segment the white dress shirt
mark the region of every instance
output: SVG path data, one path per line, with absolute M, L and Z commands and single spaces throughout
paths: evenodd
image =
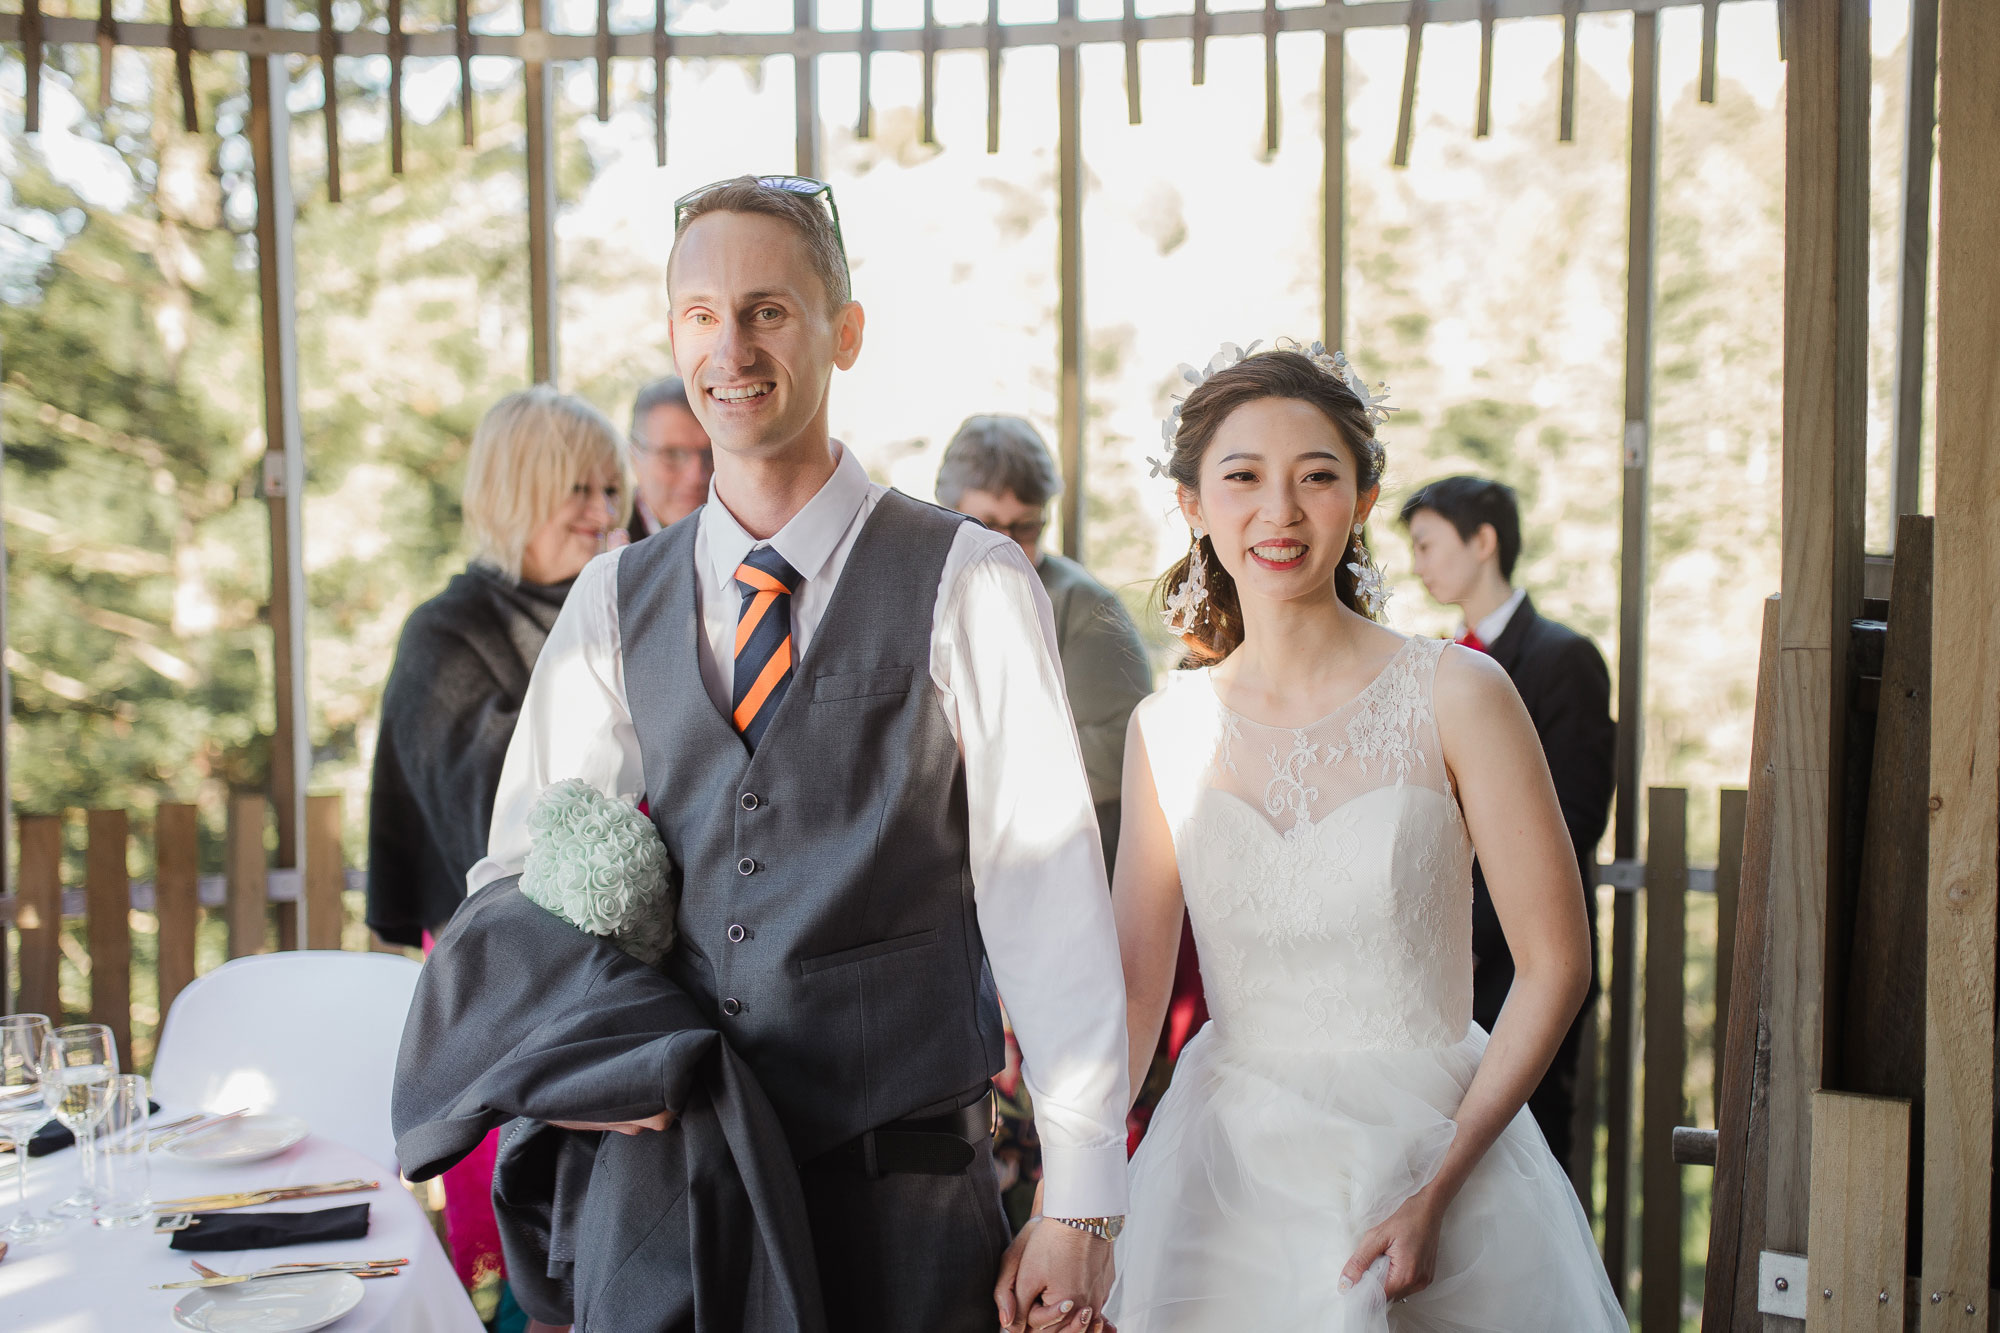
M 1061 675 L 1052 612 L 1037 575 L 1012 538 L 969 522 L 959 528 L 943 567 L 933 618 L 930 673 L 964 763 L 969 814 L 969 858 L 983 943 L 1023 1052 L 1023 1075 L 1034 1103 L 1043 1153 L 1047 1216 L 1123 1215 L 1126 1205 L 1127 1041 L 1123 978 L 1094 809 Z M 547 785 L 571 777 L 635 804 L 644 790 L 643 763 L 625 692 L 618 620 L 617 567 L 622 547 L 596 557 L 578 577 L 538 660 L 507 755 L 494 810 L 488 853 L 467 875 L 472 892 L 522 869 L 528 849 L 527 812 Z M 791 607 L 795 655 L 808 650 L 852 547 L 886 488 L 871 483 L 857 459 L 843 447 L 833 478 L 766 544 L 751 538 L 712 490 L 698 520 L 695 556 L 704 637 L 697 654 L 707 693 L 724 717 L 730 712 L 733 642 L 741 601 L 732 574 L 754 545 L 771 545 L 803 577 Z
M 1516 588 L 1506 601 L 1470 628 L 1481 644 L 1490 647 L 1506 629 L 1516 611 L 1526 597 L 1526 588 Z M 1464 638 L 1463 628 L 1458 638 Z

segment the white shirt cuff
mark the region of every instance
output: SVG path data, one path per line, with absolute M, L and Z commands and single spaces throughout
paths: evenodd
M 1122 1216 L 1127 1212 L 1128 1194 L 1127 1154 L 1123 1142 L 1099 1148 L 1074 1148 L 1043 1142 L 1042 1149 L 1044 1188 L 1042 1215 L 1053 1218 Z

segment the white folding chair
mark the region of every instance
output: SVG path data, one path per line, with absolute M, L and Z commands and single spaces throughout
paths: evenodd
M 330 951 L 286 951 L 232 960 L 192 983 L 178 995 L 165 1021 L 153 1069 L 153 1095 L 165 1106 L 223 1112 L 237 1109 L 298 1115 L 318 1134 L 363 1152 L 392 1171 L 396 1169 L 389 1103 L 398 1049 L 420 964 L 395 954 Z

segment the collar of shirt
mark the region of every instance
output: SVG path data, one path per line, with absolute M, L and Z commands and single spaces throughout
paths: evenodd
M 1489 647 L 1503 634 L 1514 614 L 1526 597 L 1526 588 L 1517 588 L 1505 602 L 1470 628 L 1477 636 L 1481 643 Z M 1459 637 L 1463 638 L 1465 632 L 1462 628 Z
M 758 545 L 771 545 L 808 583 L 819 576 L 867 498 L 871 483 L 865 470 L 852 452 L 836 442 L 840 454 L 833 474 L 822 487 L 767 543 L 753 538 L 718 499 L 713 481 L 699 520 L 699 533 L 712 588 L 727 592 L 744 557 Z

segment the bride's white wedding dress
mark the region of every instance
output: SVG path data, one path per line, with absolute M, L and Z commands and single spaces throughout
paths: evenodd
M 1471 1175 L 1444 1218 L 1435 1279 L 1426 1291 L 1385 1307 L 1378 1273 L 1345 1294 L 1337 1284 L 1357 1241 L 1432 1177 L 1455 1132 L 1453 1117 L 1488 1039 L 1471 1018 L 1471 845 L 1442 757 L 1432 707 L 1432 683 L 1444 641 L 1411 639 L 1356 699 L 1305 729 L 1264 727 L 1223 707 L 1206 671 L 1181 673 L 1137 712 L 1194 927 L 1212 1020 L 1186 1047 L 1133 1165 L 1129 1226 L 1117 1246 L 1118 1285 L 1106 1309 L 1123 1333 L 1372 1333 L 1430 1330 L 1556 1333 L 1626 1329 L 1578 1201 L 1530 1115 L 1518 1114 Z

